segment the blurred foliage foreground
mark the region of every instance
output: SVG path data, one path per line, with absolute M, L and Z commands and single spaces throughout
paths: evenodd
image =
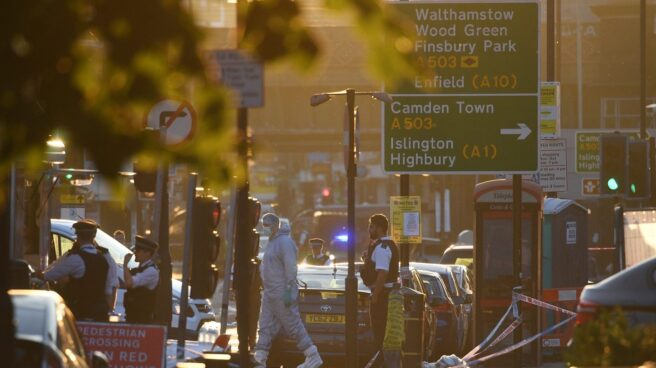
M 565 354 L 565 358 L 571 365 L 580 366 L 600 366 L 604 367 L 637 366 L 649 361 L 656 362 L 656 325 L 646 325 L 630 326 L 624 313 L 619 309 L 600 311 L 596 319 L 589 321 L 577 326 L 574 331 L 573 342 Z
M 211 70 L 204 50 L 200 48 L 203 32 L 181 0 L 30 0 L 3 0 L 0 6 L 0 105 L 0 183 L 5 178 L 13 161 L 19 160 L 35 173 L 41 172 L 45 142 L 51 137 L 61 138 L 69 149 L 85 150 L 100 172 L 111 178 L 131 159 L 152 168 L 162 160 L 189 164 L 213 184 L 223 183 L 239 173 L 234 158 L 236 143 L 235 124 L 229 113 L 233 108 Z M 289 0 L 263 0 L 253 1 L 238 1 L 238 17 L 243 26 L 239 41 L 240 47 L 262 62 L 291 61 L 301 70 L 309 70 L 322 50 L 303 20 L 302 2 Z M 351 15 L 370 51 L 370 69 L 386 83 L 413 75 L 411 28 L 381 0 L 324 0 L 325 8 L 343 11 Z M 187 101 L 193 106 L 197 118 L 194 137 L 176 146 L 165 146 L 156 135 L 144 130 L 147 113 L 157 102 L 164 99 Z M 0 185 L 0 206 L 3 197 Z

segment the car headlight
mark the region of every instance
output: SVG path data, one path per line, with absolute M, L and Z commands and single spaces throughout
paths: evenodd
M 180 303 L 179 299 L 175 298 L 173 299 L 172 300 L 172 313 L 176 315 L 180 315 L 181 306 Z M 194 312 L 188 303 L 186 310 L 187 317 L 192 317 L 194 316 Z
M 194 304 L 199 311 L 199 312 L 204 313 L 212 313 L 213 311 L 212 305 L 207 303 L 203 303 L 201 304 Z

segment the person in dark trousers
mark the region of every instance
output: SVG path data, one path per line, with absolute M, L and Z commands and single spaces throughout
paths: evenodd
M 125 285 L 127 290 L 124 297 L 124 303 L 126 315 L 126 321 L 130 323 L 148 324 L 152 324 L 154 320 L 155 306 L 157 289 L 159 282 L 159 269 L 153 258 L 159 245 L 151 240 L 141 236 L 135 236 L 134 256 L 136 261 L 139 262 L 139 267 L 130 270 L 128 266 L 133 254 L 129 253 L 125 255 L 123 264 Z
M 111 275 L 117 275 L 108 271 L 110 266 L 101 251 L 96 248 L 94 241 L 98 226 L 96 222 L 86 218 L 73 224 L 77 238 L 72 249 L 52 264 L 42 273 L 36 273 L 47 281 L 56 281 L 64 284 L 62 296 L 73 313 L 78 320 L 90 320 L 104 322 L 108 321 L 108 314 L 110 310 L 109 300 L 113 294 L 113 289 L 117 282 L 113 280 Z
M 369 218 L 369 233 L 371 241 L 367 250 L 363 255 L 364 262 L 360 273 L 365 285 L 371 289 L 370 304 L 370 319 L 374 337 L 374 351 L 380 351 L 373 367 L 380 367 L 384 360 L 382 350 L 387 321 L 388 299 L 390 291 L 398 281 L 399 273 L 399 248 L 387 235 L 389 223 L 387 217 L 382 214 L 375 214 Z
M 320 238 L 313 238 L 308 241 L 311 247 L 312 253 L 308 255 L 305 259 L 305 263 L 309 265 L 324 265 L 328 266 L 333 264 L 329 254 L 325 253 L 323 248 L 324 240 Z

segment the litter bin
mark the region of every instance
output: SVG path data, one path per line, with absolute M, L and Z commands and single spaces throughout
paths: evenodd
M 403 295 L 404 305 L 405 335 L 405 341 L 402 348 L 402 367 L 420 367 L 423 361 L 424 333 L 424 325 L 425 295 L 413 289 L 406 287 L 401 287 L 401 294 Z

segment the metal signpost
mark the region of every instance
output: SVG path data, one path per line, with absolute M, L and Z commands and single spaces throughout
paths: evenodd
M 391 173 L 530 173 L 538 170 L 539 91 L 539 5 L 537 1 L 517 1 L 497 3 L 479 1 L 475 2 L 402 2 L 392 4 L 414 22 L 416 37 L 413 47 L 417 64 L 433 71 L 431 76 L 418 76 L 393 91 L 394 103 L 384 105 L 382 144 L 384 171 Z

